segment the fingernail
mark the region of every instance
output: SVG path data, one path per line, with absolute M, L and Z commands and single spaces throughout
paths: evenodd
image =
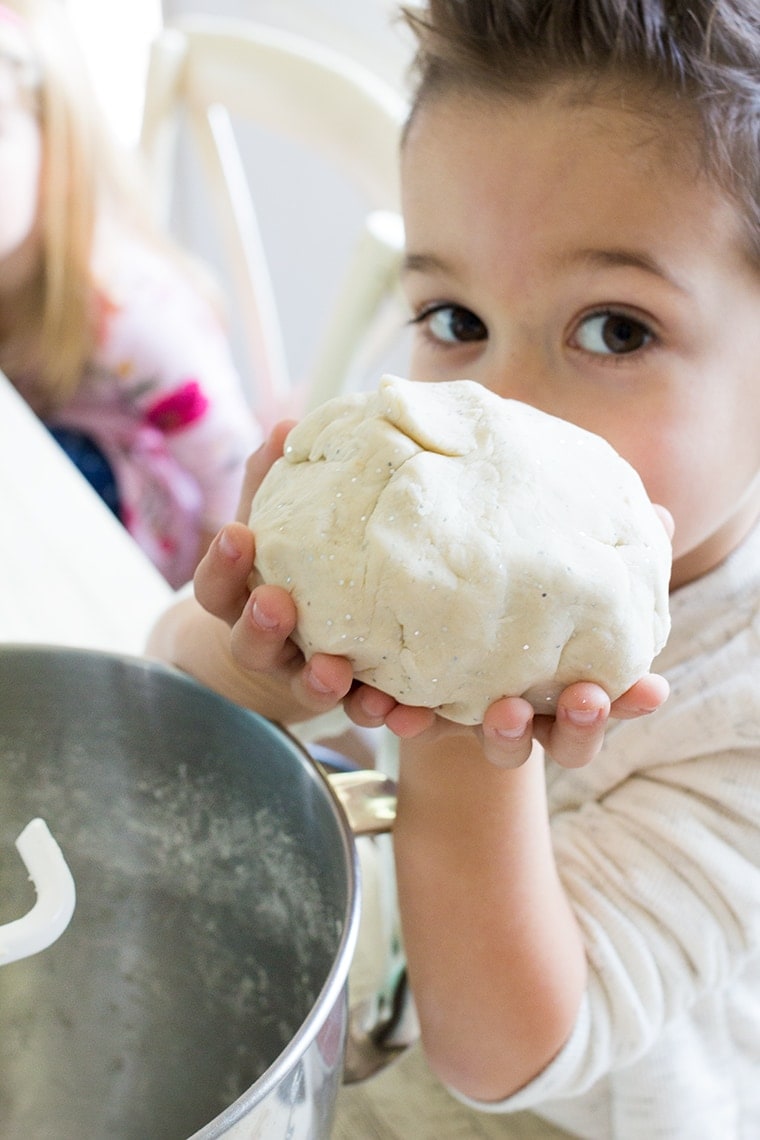
M 317 677 L 313 671 L 309 672 L 308 680 L 310 687 L 316 692 L 322 694 L 329 694 L 333 692 L 332 686 L 326 684 Z
M 376 690 L 368 689 L 364 689 L 361 693 L 359 699 L 359 703 L 364 714 L 372 718 L 384 718 L 394 708 L 396 703 L 393 698 Z
M 259 603 L 258 599 L 254 599 L 252 606 L 252 616 L 253 620 L 262 630 L 271 631 L 277 628 L 278 624 L 278 620 L 265 612 Z
M 489 733 L 493 738 L 514 741 L 518 740 L 524 737 L 527 730 L 525 726 L 520 727 L 491 729 Z
M 563 714 L 570 723 L 579 727 L 585 727 L 590 726 L 597 722 L 602 716 L 602 710 L 597 708 L 590 708 L 586 709 L 578 708 L 572 708 L 568 709 L 563 709 Z
M 219 548 L 222 554 L 231 561 L 235 561 L 240 558 L 241 552 L 237 544 L 225 528 L 220 532 L 218 542 Z

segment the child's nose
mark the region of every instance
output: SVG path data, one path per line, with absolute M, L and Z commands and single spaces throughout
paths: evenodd
M 547 370 L 534 352 L 512 349 L 487 362 L 483 362 L 480 375 L 472 377 L 502 398 L 513 399 L 543 410 L 551 410 L 547 406 L 550 401 L 549 380 Z

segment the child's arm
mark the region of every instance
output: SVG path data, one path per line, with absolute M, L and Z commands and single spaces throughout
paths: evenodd
M 585 951 L 576 921 L 557 875 L 549 830 L 542 749 L 536 745 L 527 761 L 516 769 L 500 768 L 488 762 L 474 735 L 409 741 L 402 745 L 394 845 L 402 926 L 410 977 L 428 1059 L 442 1080 L 475 1101 L 504 1100 L 544 1068 L 567 1040 L 577 1015 L 586 979 Z M 586 748 L 583 738 L 594 734 L 582 729 L 576 747 Z
M 611 705 L 604 691 L 586 682 L 568 687 L 561 696 L 556 718 L 535 717 L 530 704 L 518 698 L 503 699 L 490 707 L 482 730 L 438 722 L 402 744 L 394 845 L 404 940 L 423 1040 L 432 1066 L 444 1081 L 475 1101 L 503 1100 L 544 1069 L 568 1038 L 577 1015 L 586 980 L 585 950 L 579 929 L 557 873 L 550 834 L 542 743 L 549 748 L 554 761 L 573 768 L 589 763 L 601 747 L 610 714 L 625 720 L 654 710 L 667 698 L 667 682 L 650 674 Z M 405 727 L 414 730 L 423 710 L 397 710 L 387 719 L 406 717 Z M 348 704 L 373 703 L 367 691 L 352 694 Z

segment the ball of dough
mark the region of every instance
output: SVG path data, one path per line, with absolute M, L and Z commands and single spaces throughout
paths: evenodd
M 668 593 L 671 545 L 635 471 L 600 437 L 516 401 L 503 399 L 469 380 L 424 384 L 386 375 L 376 391 L 332 399 L 309 415 L 288 434 L 284 457 L 275 463 L 254 498 L 249 522 L 256 539 L 256 580 L 279 585 L 291 592 L 299 612 L 294 638 L 308 660 L 317 651 L 348 657 L 357 677 L 409 705 L 431 707 L 448 719 L 465 724 L 480 723 L 489 704 L 503 695 L 524 695 L 540 712 L 553 711 L 560 690 L 579 679 L 597 681 L 614 700 L 646 672 L 669 632 Z

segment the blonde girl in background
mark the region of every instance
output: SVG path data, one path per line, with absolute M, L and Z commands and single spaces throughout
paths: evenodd
M 214 292 L 202 271 L 150 227 L 143 212 L 137 175 L 109 138 L 87 78 L 83 59 L 60 0 L 11 0 L 0 4 L 0 367 L 173 587 L 188 581 L 215 531 L 232 515 L 239 492 L 245 455 L 259 442 L 260 432 L 243 395 Z

